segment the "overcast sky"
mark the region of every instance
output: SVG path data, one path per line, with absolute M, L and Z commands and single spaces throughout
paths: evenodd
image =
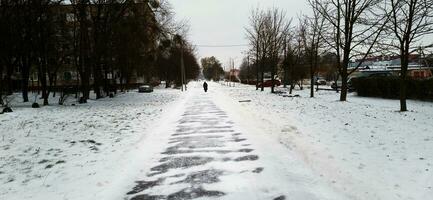
M 176 14 L 177 20 L 185 19 L 189 21 L 190 29 L 189 39 L 195 45 L 239 45 L 248 44 L 245 34 L 245 27 L 248 26 L 249 18 L 252 9 L 257 7 L 266 8 L 276 7 L 285 10 L 288 18 L 295 18 L 300 14 L 306 14 L 310 13 L 306 0 L 170 0 Z M 249 47 L 216 48 L 202 47 L 198 46 L 197 48 L 199 59 L 203 57 L 214 56 L 218 58 L 225 67 L 229 62 L 230 58 L 235 59 L 235 63 L 239 64 L 244 56 L 244 53 Z

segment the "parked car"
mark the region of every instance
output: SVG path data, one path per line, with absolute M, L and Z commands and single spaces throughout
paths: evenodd
M 336 80 L 338 81 L 333 81 L 331 85 L 331 88 L 334 89 L 341 89 L 342 85 L 342 81 L 340 80 Z M 347 81 L 347 86 L 349 91 L 353 91 L 354 89 L 352 85 L 352 81 L 351 81 L 353 77 L 349 77 Z
M 140 93 L 149 93 L 153 92 L 153 87 L 149 85 L 143 85 L 139 87 L 138 90 Z
M 341 88 L 342 84 L 342 81 L 340 80 L 336 80 L 338 81 L 333 81 L 331 85 L 331 88 L 334 89 Z
M 369 72 L 371 73 L 366 73 L 366 75 L 362 77 L 385 77 L 396 76 L 390 72 Z
M 318 85 L 326 85 L 327 83 L 327 81 L 325 79 L 321 78 L 320 78 L 316 80 L 315 84 Z
M 386 77 L 395 76 L 393 73 L 389 72 L 365 72 L 358 76 L 353 76 L 348 78 L 347 82 L 348 90 L 353 92 L 354 88 L 352 85 L 352 80 L 353 78 L 366 77 Z M 331 88 L 336 89 L 340 89 L 342 85 L 342 81 L 340 80 L 332 82 L 331 87 Z
M 272 80 L 265 80 L 263 84 L 264 87 L 272 87 Z M 275 86 L 279 86 L 281 85 L 281 81 L 277 80 L 274 80 L 274 84 Z M 259 84 L 258 82 L 258 86 L 261 87 L 262 85 L 261 81 Z

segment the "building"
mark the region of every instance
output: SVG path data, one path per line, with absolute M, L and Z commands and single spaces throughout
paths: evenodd
M 150 3 L 157 1 L 140 0 L 134 3 L 124 4 L 119 3 L 111 4 L 92 4 L 84 5 L 85 15 L 85 19 L 79 17 L 79 4 L 64 4 L 50 5 L 49 12 L 54 13 L 53 18 L 55 24 L 61 24 L 61 28 L 57 28 L 55 36 L 59 40 L 63 40 L 62 45 L 55 48 L 61 64 L 54 66 L 55 69 L 50 69 L 51 72 L 56 72 L 55 75 L 51 74 L 46 74 L 48 80 L 55 80 L 57 86 L 72 85 L 78 85 L 80 81 L 80 77 L 77 69 L 77 42 L 80 38 L 79 28 L 83 27 L 81 23 L 88 23 L 87 27 L 89 35 L 89 49 L 94 50 L 95 48 L 93 41 L 92 34 L 94 33 L 92 20 L 100 17 L 104 17 L 106 12 L 118 12 L 120 17 L 119 20 L 126 19 L 132 15 L 138 15 L 147 18 L 147 21 L 152 22 L 147 25 L 145 30 L 149 33 L 157 31 L 155 14 Z M 19 90 L 22 88 L 22 73 L 20 67 L 16 66 L 11 76 L 12 89 Z M 29 81 L 29 85 L 30 89 L 36 89 L 40 86 L 37 67 L 33 66 L 30 72 Z M 102 70 L 103 77 L 111 83 L 120 83 L 118 70 L 114 70 L 106 71 Z M 141 83 L 146 81 L 141 72 L 133 71 L 129 80 L 132 83 Z M 146 60 L 146 52 L 151 51 L 151 44 L 147 49 L 143 49 L 142 57 Z M 157 42 L 156 36 L 148 39 L 156 46 Z M 94 78 L 91 74 L 90 79 L 90 84 L 94 83 Z M 3 72 L 2 76 L 7 76 Z M 2 80 L 6 77 L 0 77 Z
M 378 56 L 374 57 L 370 57 L 364 60 L 363 62 L 357 70 L 357 71 L 361 73 L 366 72 L 364 73 L 383 72 L 390 72 L 396 75 L 399 75 L 401 70 L 401 61 L 399 56 Z M 432 72 L 433 68 L 422 64 L 422 59 L 420 55 L 416 54 L 412 54 L 409 59 L 408 72 L 408 76 L 418 79 L 422 79 L 432 77 Z M 359 64 L 361 60 L 356 60 L 350 64 L 349 69 L 355 69 Z

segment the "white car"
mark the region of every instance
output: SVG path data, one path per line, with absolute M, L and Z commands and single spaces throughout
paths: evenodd
M 324 79 L 320 78 L 321 79 L 317 79 L 315 84 L 318 85 L 326 85 L 327 83 L 328 82 Z
M 153 92 L 153 87 L 149 85 L 143 85 L 139 87 L 138 91 L 141 93 L 149 93 Z

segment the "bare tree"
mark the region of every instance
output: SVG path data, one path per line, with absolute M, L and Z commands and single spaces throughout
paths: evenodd
M 306 16 L 303 21 L 304 21 L 305 28 L 300 30 L 303 30 L 302 36 L 304 41 L 304 48 L 306 49 L 306 53 L 307 59 L 309 63 L 310 69 L 310 97 L 314 97 L 314 88 L 316 71 L 318 67 L 319 57 L 319 50 L 323 44 L 322 38 L 322 34 L 325 23 L 325 18 L 318 12 L 318 8 L 317 1 L 312 0 L 308 0 L 309 4 L 313 9 L 313 13 L 311 17 Z
M 406 93 L 407 71 L 408 73 L 409 55 L 420 47 L 415 44 L 419 43 L 423 36 L 433 33 L 433 0 L 389 0 L 390 7 L 390 11 L 391 18 L 388 29 L 392 31 L 395 40 L 398 43 L 394 45 L 399 51 L 401 63 L 400 82 L 400 111 L 407 111 Z M 426 46 L 430 46 L 433 44 L 429 44 Z
M 291 21 L 286 19 L 286 14 L 281 10 L 275 8 L 264 11 L 259 9 L 253 10 L 250 17 L 250 27 L 246 29 L 248 38 L 252 47 L 251 51 L 255 56 L 255 61 L 257 73 L 256 78 L 257 79 L 256 88 L 258 90 L 260 84 L 261 87 L 261 91 L 264 91 L 264 81 L 265 71 L 270 70 L 272 83 L 271 92 L 274 93 L 275 83 L 275 78 L 281 56 L 285 48 L 284 48 L 286 37 L 290 29 Z M 261 80 L 259 85 L 259 76 Z
M 279 64 L 280 59 L 280 55 L 284 52 L 284 45 L 286 36 L 290 29 L 291 25 L 291 20 L 287 20 L 284 11 L 277 9 L 272 9 L 268 11 L 268 20 L 265 24 L 266 30 L 266 36 L 269 37 L 268 42 L 269 40 L 269 62 L 271 69 L 271 79 L 272 83 L 271 88 L 271 93 L 275 93 L 275 76 L 277 73 L 277 68 Z
M 261 65 L 260 58 L 262 57 L 261 54 L 263 54 L 260 44 L 261 44 L 262 36 L 262 31 L 264 24 L 264 12 L 257 8 L 253 10 L 252 11 L 250 17 L 250 27 L 246 28 L 246 34 L 252 48 L 251 52 L 253 53 L 255 57 L 254 61 L 256 66 L 256 90 L 260 89 L 259 88 L 260 74 L 261 69 Z M 262 84 L 263 86 L 263 81 Z
M 180 30 L 186 24 L 173 22 L 173 13 L 167 0 L 155 0 L 137 1 L 130 0 L 0 0 L 0 102 L 5 99 L 2 95 L 9 95 L 20 86 L 24 102 L 29 101 L 28 90 L 38 88 L 42 94 L 44 104 L 48 104 L 48 95 L 57 89 L 56 84 L 58 73 L 65 72 L 64 91 L 72 93 L 81 90 L 82 96 L 80 100 L 84 103 L 89 97 L 91 85 L 95 91 L 97 98 L 103 97 L 102 89 L 109 95 L 117 83 L 119 76 L 127 84 L 133 74 L 140 78 L 147 78 L 148 82 L 155 77 L 159 69 L 156 63 L 159 52 L 159 46 L 165 34 Z M 185 60 L 191 67 L 187 68 L 186 76 L 189 80 L 197 76 L 198 66 L 192 45 L 188 44 Z M 70 89 L 72 75 L 70 67 L 76 67 L 76 89 Z M 37 73 L 37 80 L 32 80 Z M 32 84 L 38 82 L 37 86 Z
M 346 101 L 348 88 L 347 81 L 349 76 L 361 66 L 363 62 L 374 50 L 375 45 L 382 34 L 385 26 L 390 17 L 381 11 L 380 7 L 385 2 L 382 0 L 314 0 L 315 5 L 314 9 L 323 16 L 329 25 L 328 32 L 323 35 L 327 35 L 325 42 L 333 48 L 336 53 L 338 60 L 337 67 L 342 80 L 342 85 L 340 97 L 340 101 Z M 360 59 L 356 66 L 349 68 L 350 61 L 356 58 Z

